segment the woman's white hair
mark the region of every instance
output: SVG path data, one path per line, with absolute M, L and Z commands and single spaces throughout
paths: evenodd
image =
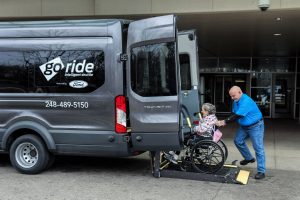
M 208 103 L 204 103 L 202 106 L 203 109 L 209 113 L 207 114 L 215 114 L 216 112 L 216 107 L 212 104 Z

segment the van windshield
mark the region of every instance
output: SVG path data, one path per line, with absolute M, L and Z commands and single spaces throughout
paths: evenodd
M 169 43 L 164 43 L 147 45 L 133 48 L 131 51 L 131 86 L 133 91 L 139 95 L 147 97 L 152 96 L 173 96 L 177 95 L 176 78 L 176 71 L 175 42 L 167 42 Z

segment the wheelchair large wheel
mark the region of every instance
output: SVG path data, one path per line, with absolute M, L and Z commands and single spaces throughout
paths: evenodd
M 193 167 L 197 172 L 214 173 L 218 171 L 223 167 L 225 160 L 225 158 L 224 153 L 221 147 L 216 143 L 210 140 L 203 140 L 198 142 L 197 142 L 191 151 L 191 162 Z
M 224 140 L 220 140 L 216 143 L 222 148 L 224 155 L 224 159 L 225 157 L 224 161 L 225 163 L 228 157 L 228 151 L 227 147 L 223 141 Z

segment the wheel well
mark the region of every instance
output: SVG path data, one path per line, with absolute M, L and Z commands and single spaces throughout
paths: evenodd
M 45 142 L 41 136 L 35 131 L 31 129 L 27 129 L 25 128 L 23 129 L 19 129 L 13 132 L 9 137 L 7 141 L 6 149 L 8 152 L 13 142 L 14 141 L 19 137 L 23 135 L 30 134 L 34 135 L 40 138 L 43 142 L 46 147 L 48 146 L 45 143 Z

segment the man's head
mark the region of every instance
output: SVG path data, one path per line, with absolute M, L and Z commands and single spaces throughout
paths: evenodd
M 241 98 L 242 94 L 243 94 L 241 88 L 237 86 L 233 86 L 229 91 L 229 95 L 231 96 L 232 100 L 237 101 Z

